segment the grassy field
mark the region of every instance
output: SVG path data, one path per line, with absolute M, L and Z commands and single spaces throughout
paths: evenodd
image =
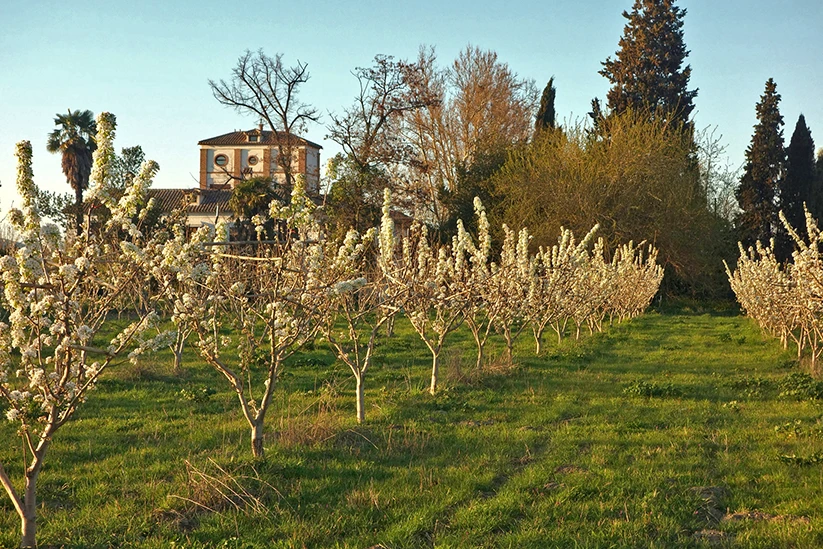
M 574 548 L 651 547 L 823 547 L 823 410 L 820 385 L 798 375 L 801 370 L 779 343 L 762 335 L 749 320 L 729 312 L 680 310 L 655 312 L 577 343 L 549 344 L 543 357 L 533 358 L 530 338 L 519 342 L 516 367 L 490 366 L 481 372 L 472 371 L 473 353 L 469 331 L 455 333 L 444 361 L 447 371 L 444 387 L 435 398 L 426 393 L 429 358 L 422 344 L 401 320 L 394 338 L 384 342 L 366 382 L 367 423 L 359 427 L 354 420 L 354 384 L 348 371 L 321 346 L 294 359 L 282 381 L 276 408 L 268 419 L 267 461 L 252 461 L 247 428 L 227 384 L 189 353 L 183 377 L 170 375 L 171 355 L 159 354 L 140 364 L 110 371 L 72 423 L 57 433 L 40 480 L 39 542 L 46 547 L 235 548 L 304 547 L 565 547 Z M 0 425 L 0 458 L 13 478 L 21 478 L 21 448 L 10 423 Z M 18 544 L 18 519 L 4 493 L 0 505 L 0 548 Z

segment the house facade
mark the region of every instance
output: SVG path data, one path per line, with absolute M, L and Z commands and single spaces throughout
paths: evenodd
M 199 183 L 201 189 L 218 190 L 231 189 L 236 181 L 253 177 L 264 177 L 280 183 L 285 183 L 285 174 L 278 156 L 283 146 L 290 143 L 293 157 L 291 164 L 292 174 L 305 176 L 307 194 L 315 195 L 320 193 L 320 154 L 321 146 L 298 136 L 265 130 L 261 126 L 247 131 L 236 131 L 200 141 L 200 172 Z

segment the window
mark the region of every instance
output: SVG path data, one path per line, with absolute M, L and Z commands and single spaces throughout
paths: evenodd
M 215 156 L 214 161 L 215 165 L 220 167 L 224 167 L 228 165 L 228 156 L 224 154 L 219 154 Z
M 260 136 L 256 134 L 250 134 L 252 135 L 248 135 L 248 141 L 251 142 L 259 142 L 260 138 Z
M 252 156 L 249 156 L 247 161 L 249 166 L 255 166 L 258 162 L 258 157 L 254 155 L 250 155 Z

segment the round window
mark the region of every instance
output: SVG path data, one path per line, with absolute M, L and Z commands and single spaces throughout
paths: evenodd
M 248 164 L 251 166 L 255 166 L 258 162 L 258 157 L 253 155 L 248 157 Z
M 214 159 L 215 165 L 222 167 L 226 166 L 228 163 L 228 159 L 227 155 L 223 154 L 217 154 Z

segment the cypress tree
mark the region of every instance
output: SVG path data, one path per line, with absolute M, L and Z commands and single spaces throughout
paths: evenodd
M 817 198 L 817 176 L 814 155 L 815 151 L 814 142 L 805 121 L 805 117 L 801 114 L 798 119 L 786 153 L 785 176 L 780 194 L 780 203 L 782 211 L 793 228 L 803 237 L 807 237 L 805 216 L 803 206 L 814 209 L 813 201 Z
M 777 220 L 777 209 L 775 204 L 776 192 L 780 188 L 784 170 L 785 156 L 783 133 L 783 118 L 779 111 L 780 96 L 777 92 L 774 80 L 770 78 L 766 83 L 765 91 L 756 107 L 758 123 L 754 127 L 754 132 L 751 143 L 746 151 L 746 163 L 736 195 L 741 211 L 735 220 L 739 238 L 746 247 L 753 245 L 756 240 L 766 243 L 776 235 Z
M 535 128 L 535 132 L 547 129 L 552 129 L 556 127 L 556 116 L 555 105 L 556 89 L 553 83 L 554 77 L 551 77 L 543 91 L 539 108 L 536 118 Z
M 814 218 L 819 224 L 823 219 L 823 149 L 820 149 L 817 153 L 815 165 L 815 177 L 813 191 L 813 197 L 807 207 Z
M 687 125 L 694 106 L 693 102 L 698 90 L 687 90 L 691 69 L 689 65 L 682 66 L 689 53 L 684 44 L 683 31 L 683 20 L 687 11 L 674 5 L 674 0 L 635 0 L 631 13 L 622 13 L 627 20 L 615 59 L 608 57 L 599 73 L 610 81 L 612 86 L 607 95 L 607 106 L 611 112 L 621 113 L 629 109 L 637 111 L 645 110 L 655 115 Z
M 587 130 L 588 136 L 593 139 L 597 138 L 603 130 L 603 121 L 605 116 L 600 99 L 595 97 L 591 102 L 592 109 L 588 114 L 592 122 L 592 126 L 590 130 Z

